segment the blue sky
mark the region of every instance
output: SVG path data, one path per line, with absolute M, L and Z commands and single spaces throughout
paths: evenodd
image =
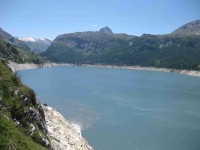
M 30 36 L 40 38 L 44 38 L 44 37 L 52 39 L 59 35 L 59 34 L 68 33 L 79 31 L 96 31 L 105 26 L 109 26 L 115 33 L 125 33 L 133 35 L 142 35 L 143 33 L 154 34 L 164 34 L 172 32 L 175 29 L 188 22 L 195 20 L 200 19 L 200 0 L 31 0 L 0 0 L 0 27 L 15 36 L 23 37 Z

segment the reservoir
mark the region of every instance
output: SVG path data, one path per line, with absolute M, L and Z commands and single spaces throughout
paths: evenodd
M 38 100 L 42 103 L 45 103 L 59 111 L 62 115 L 72 123 L 79 124 L 82 130 L 82 135 L 95 150 L 200 150 L 200 78 L 173 73 L 169 73 L 150 71 L 145 71 L 122 69 L 101 68 L 74 66 L 72 67 L 57 67 L 18 71 L 18 73 L 23 83 L 30 87 L 36 92 Z

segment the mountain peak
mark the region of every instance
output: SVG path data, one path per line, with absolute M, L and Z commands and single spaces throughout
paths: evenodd
M 193 21 L 182 26 L 173 32 L 172 33 L 172 34 L 187 35 L 200 35 L 200 20 L 196 20 L 194 21 Z
M 99 30 L 99 32 L 104 33 L 113 33 L 111 29 L 107 26 L 104 27 Z

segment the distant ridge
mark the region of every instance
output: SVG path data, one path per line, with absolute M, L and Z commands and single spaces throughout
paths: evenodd
M 27 46 L 29 46 L 31 51 L 37 54 L 41 53 L 45 51 L 46 51 L 46 50 L 50 45 L 52 41 L 48 39 L 44 38 L 45 39 L 30 37 L 21 37 L 19 38 L 18 36 L 17 40 L 18 39 L 25 42 Z

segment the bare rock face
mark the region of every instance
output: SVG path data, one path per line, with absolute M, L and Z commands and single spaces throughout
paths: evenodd
M 52 108 L 51 107 L 42 105 L 42 107 L 44 111 L 46 123 L 46 127 L 48 132 L 51 144 L 51 148 L 54 150 L 93 150 L 93 149 L 91 146 L 90 147 L 86 141 L 76 129 L 68 122 L 65 119 L 61 114 Z
M 113 33 L 111 29 L 107 26 L 105 27 L 100 29 L 99 32 L 102 33 Z

